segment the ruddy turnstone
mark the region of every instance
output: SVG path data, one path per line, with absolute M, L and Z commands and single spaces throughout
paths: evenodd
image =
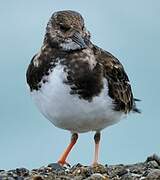
M 57 127 L 70 131 L 72 134 L 70 143 L 58 161 L 59 164 L 64 165 L 68 155 L 78 138 L 78 133 L 82 133 L 90 131 L 95 131 L 95 151 L 93 163 L 94 164 L 98 163 L 98 155 L 101 130 L 120 121 L 124 116 L 130 112 L 139 112 L 135 103 L 136 99 L 133 98 L 131 87 L 128 77 L 122 65 L 116 57 L 93 44 L 90 39 L 90 34 L 84 24 L 84 20 L 78 12 L 68 10 L 64 11 L 55 12 L 51 17 L 47 25 L 44 41 L 40 50 L 32 59 L 27 71 L 26 75 L 32 98 L 43 115 L 53 123 Z

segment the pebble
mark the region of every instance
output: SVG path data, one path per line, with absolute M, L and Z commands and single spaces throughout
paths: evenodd
M 149 169 L 150 168 L 159 168 L 159 167 L 158 163 L 154 160 L 153 160 L 151 162 L 150 160 L 147 164 Z
M 99 173 L 95 173 L 93 174 L 89 177 L 85 180 L 109 180 L 109 177 L 103 175 Z
M 160 180 L 160 169 L 155 169 L 151 171 L 146 178 L 146 180 Z
M 155 160 L 158 164 L 160 167 L 160 157 L 158 155 L 154 154 L 153 155 L 148 157 L 146 161 L 147 162 Z
M 56 171 L 64 171 L 66 169 L 64 167 L 57 163 L 52 163 L 47 166 L 49 167 Z

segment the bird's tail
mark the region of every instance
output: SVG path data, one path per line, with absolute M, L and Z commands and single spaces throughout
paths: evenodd
M 136 104 L 136 100 L 138 102 L 142 100 L 135 98 L 134 99 L 133 112 L 137 113 L 141 113 L 141 110 L 137 108 Z

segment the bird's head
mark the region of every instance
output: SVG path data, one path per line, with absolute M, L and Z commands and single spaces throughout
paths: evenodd
M 45 39 L 52 47 L 58 48 L 64 51 L 70 51 L 82 49 L 87 48 L 88 45 L 90 41 L 90 34 L 86 29 L 84 24 L 84 20 L 83 17 L 77 12 L 68 10 L 66 11 L 59 11 L 54 13 L 50 19 L 47 25 Z

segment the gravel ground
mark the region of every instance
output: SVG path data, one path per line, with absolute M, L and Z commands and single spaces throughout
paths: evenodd
M 37 169 L 34 169 L 30 171 L 25 168 L 18 168 L 14 170 L 4 171 L 6 170 L 0 170 L 0 180 L 52 180 L 56 179 L 57 180 L 160 180 L 160 158 L 156 155 L 155 154 L 149 157 L 148 157 L 146 161 L 144 162 L 128 165 L 118 164 L 120 165 L 100 165 L 100 164 L 92 167 L 90 166 L 84 166 L 80 164 L 75 165 L 72 167 L 68 168 L 59 166 L 59 165 L 55 163 L 51 164 L 46 167 L 42 167 Z

